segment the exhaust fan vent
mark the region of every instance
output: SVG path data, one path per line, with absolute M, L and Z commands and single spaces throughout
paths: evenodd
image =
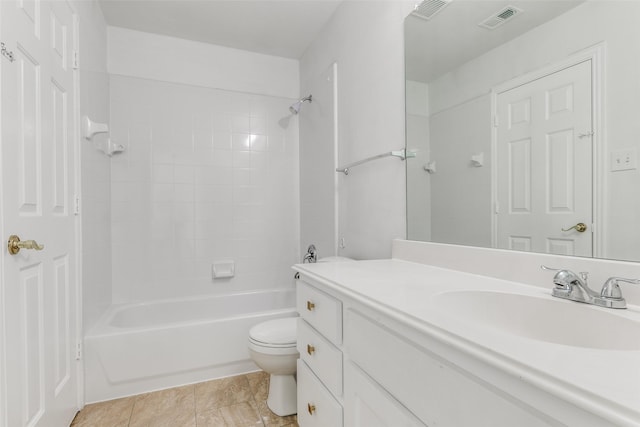
M 514 17 L 519 14 L 523 12 L 522 9 L 517 8 L 513 6 L 508 6 L 486 19 L 482 22 L 478 24 L 481 27 L 492 30 L 498 27 Z
M 425 0 L 420 3 L 415 5 L 412 15 L 424 19 L 429 20 L 435 15 L 447 6 L 452 0 Z

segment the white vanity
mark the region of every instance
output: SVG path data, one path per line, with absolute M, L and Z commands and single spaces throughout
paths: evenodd
M 300 313 L 298 343 L 298 419 L 301 427 L 445 426 L 449 427 L 606 426 L 640 426 L 640 309 L 632 303 L 627 310 L 606 309 L 550 297 L 552 275 L 544 276 L 546 288 L 398 259 L 346 263 L 307 264 L 294 266 L 299 273 L 297 305 Z

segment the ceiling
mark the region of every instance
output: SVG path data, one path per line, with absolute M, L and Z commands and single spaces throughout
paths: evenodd
M 99 0 L 103 12 L 108 25 L 164 35 L 213 44 L 260 53 L 296 59 L 300 58 L 328 21 L 342 0 Z
M 504 43 L 554 18 L 584 2 L 583 0 L 454 0 L 431 19 L 426 20 L 410 15 L 405 21 L 405 50 L 407 79 L 427 83 L 444 74 Z M 477 24 L 507 6 L 513 6 L 522 9 L 521 13 L 492 31 L 482 28 Z

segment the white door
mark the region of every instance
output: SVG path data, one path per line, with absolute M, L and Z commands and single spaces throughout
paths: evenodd
M 74 13 L 67 1 L 2 0 L 0 4 L 0 41 L 4 42 L 5 54 L 0 58 L 1 88 L 1 128 L 2 260 L 1 292 L 4 334 L 3 358 L 5 379 L 3 420 L 7 427 L 30 426 L 67 426 L 77 410 L 78 373 L 76 360 L 77 332 L 77 254 L 76 250 L 77 222 L 74 214 L 76 121 L 76 73 L 72 67 L 77 30 Z M 14 255 L 8 253 L 7 242 L 10 235 L 16 235 L 24 241 L 32 239 L 45 246 L 43 250 L 25 249 Z
M 497 194 L 496 219 L 498 247 L 518 250 L 580 256 L 592 256 L 592 100 L 591 61 L 586 61 L 498 94 L 497 99 L 497 170 L 496 174 Z M 586 228 L 580 226 L 573 228 L 577 224 L 584 224 Z

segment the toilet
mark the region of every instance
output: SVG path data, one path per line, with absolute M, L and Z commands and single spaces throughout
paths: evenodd
M 250 355 L 255 364 L 270 375 L 270 380 L 267 403 L 270 410 L 280 417 L 297 413 L 297 394 L 295 374 L 296 370 L 296 364 L 299 354 L 296 348 L 297 316 L 266 321 L 253 326 L 249 332 L 248 346 Z

